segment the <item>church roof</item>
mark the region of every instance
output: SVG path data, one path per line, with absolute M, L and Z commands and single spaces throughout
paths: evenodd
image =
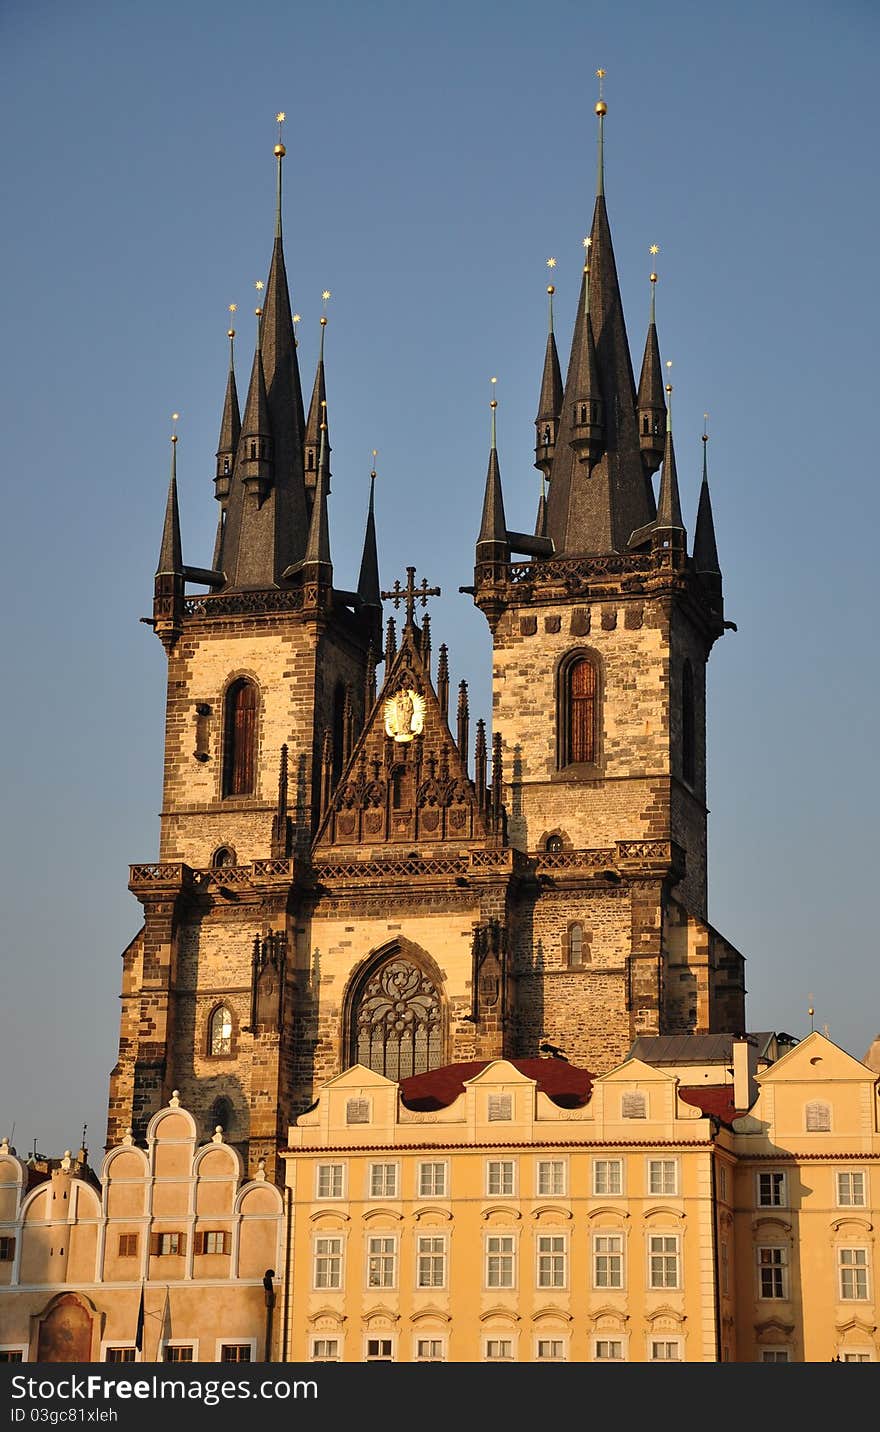
M 481 1072 L 493 1060 L 477 1060 L 451 1064 L 400 1080 L 401 1095 L 404 1105 L 414 1111 L 433 1111 L 449 1105 L 464 1092 L 465 1083 Z M 557 1058 L 528 1058 L 508 1060 L 520 1073 L 537 1082 L 538 1088 L 562 1108 L 581 1107 L 588 1102 L 594 1079 L 590 1072 Z

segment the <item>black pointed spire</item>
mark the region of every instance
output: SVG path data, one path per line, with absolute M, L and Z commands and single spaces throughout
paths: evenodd
M 381 601 L 374 505 L 376 471 L 374 467 L 370 474 L 370 491 L 364 541 L 357 587 L 357 593 L 365 608 L 369 608 L 375 628 L 374 638 L 378 643 L 381 639 Z
M 274 247 L 267 284 L 257 283 L 259 291 L 265 287 L 260 336 L 263 398 L 272 442 L 272 482 L 252 481 L 249 492 L 240 460 L 246 455 L 250 460 L 250 444 L 245 450 L 243 431 L 234 468 L 223 542 L 223 565 L 229 589 L 268 588 L 278 585 L 285 570 L 303 557 L 307 539 L 308 523 L 303 467 L 304 416 L 295 339 L 281 237 L 281 173 L 285 147 L 279 140 L 274 150 L 277 163 L 277 182 Z M 257 501 L 250 495 L 257 489 Z
M 547 286 L 548 300 L 548 334 L 544 362 L 538 412 L 535 421 L 536 432 L 535 465 L 545 478 L 549 473 L 555 451 L 557 430 L 563 402 L 563 390 L 561 372 L 555 339 L 553 317 L 553 296 L 556 288 L 551 284 Z M 549 259 L 548 265 L 555 267 L 556 259 Z
M 235 328 L 230 328 L 227 334 L 230 346 L 228 375 L 216 457 L 215 496 L 219 501 L 225 501 L 229 495 L 232 483 L 232 474 L 241 428 L 241 422 L 234 366 L 234 350 Z
M 326 314 L 322 314 L 320 321 L 321 326 L 319 355 L 305 431 L 304 456 L 305 482 L 307 494 L 311 494 L 316 486 L 320 449 L 322 419 L 327 425 L 327 440 L 328 460 L 331 449 L 329 441 L 324 360 L 324 349 L 327 320 Z M 330 292 L 325 291 L 325 302 Z
M 591 469 L 603 452 L 605 432 L 604 409 L 590 310 L 590 286 L 589 241 L 585 240 L 585 258 L 581 291 L 583 307 L 578 375 L 571 401 L 571 435 L 569 443 L 576 453 L 580 462 L 586 462 Z
M 238 474 L 246 492 L 256 498 L 257 507 L 262 504 L 272 484 L 274 464 L 272 431 L 269 416 L 266 386 L 262 357 L 261 331 L 263 310 L 259 307 L 255 310 L 257 318 L 257 338 L 249 386 L 241 429 L 237 464 Z
M 673 547 L 684 553 L 686 546 L 686 531 L 683 523 L 673 441 L 671 403 L 672 385 L 667 383 L 667 429 L 656 521 L 653 528 L 652 541 L 654 546 Z
M 650 480 L 641 463 L 636 416 L 636 393 L 604 193 L 604 119 L 608 108 L 601 97 L 595 108 L 599 119 L 599 156 L 597 191 L 589 246 L 589 310 L 601 398 L 604 403 L 604 431 L 601 455 L 592 468 L 578 457 L 570 445 L 574 435 L 575 402 L 580 389 L 582 356 L 590 351 L 584 335 L 586 305 L 582 287 L 565 386 L 565 397 L 550 477 L 546 532 L 558 555 L 625 551 L 631 532 L 653 519 L 656 510 Z
M 326 579 L 332 582 L 332 575 L 327 497 L 329 480 L 327 443 L 326 438 L 326 425 L 322 420 L 317 483 L 305 555 L 303 561 L 303 568 L 321 566 L 331 569 Z
M 168 652 L 182 631 L 184 575 L 179 517 L 176 472 L 176 460 L 177 434 L 172 433 L 171 468 L 160 552 L 154 580 L 153 627 Z
M 490 405 L 492 415 L 491 422 L 491 443 L 480 532 L 476 544 L 476 562 L 503 562 L 509 560 L 509 552 L 498 456 L 496 421 L 497 401 L 493 396 Z
M 702 437 L 703 449 L 702 476 L 693 546 L 694 567 L 699 576 L 717 578 L 720 590 L 721 572 L 717 549 L 707 470 L 707 457 L 708 435 L 704 430 Z
M 642 461 L 647 473 L 654 474 L 662 461 L 666 421 L 666 408 L 661 361 L 656 327 L 655 298 L 657 274 L 653 271 L 650 276 L 651 286 L 650 316 L 638 390 L 638 411 L 639 441 Z M 656 252 L 656 246 L 652 246 L 652 252 Z

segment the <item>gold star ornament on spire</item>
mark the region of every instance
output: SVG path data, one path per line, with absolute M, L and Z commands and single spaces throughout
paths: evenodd
M 254 285 L 255 289 L 259 292 L 263 290 L 265 286 L 264 281 L 260 280 L 256 280 Z
M 546 266 L 551 269 L 555 268 L 557 266 L 557 262 L 556 258 L 551 256 L 546 260 Z
M 596 75 L 599 81 L 599 97 L 595 107 L 595 113 L 602 118 L 607 112 L 607 105 L 604 100 L 603 89 L 603 83 L 606 73 L 605 69 L 600 67 L 596 71 Z

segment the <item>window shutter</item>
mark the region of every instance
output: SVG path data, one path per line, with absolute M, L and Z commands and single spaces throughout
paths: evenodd
M 194 1234 L 194 1255 L 200 1255 L 206 1253 L 206 1234 L 202 1231 L 196 1231 Z
M 150 1250 L 151 1256 L 158 1256 L 160 1251 L 160 1234 L 153 1232 L 150 1236 Z
M 593 664 L 585 657 L 572 664 L 568 674 L 569 736 L 568 762 L 591 762 L 595 760 L 595 717 L 596 673 Z

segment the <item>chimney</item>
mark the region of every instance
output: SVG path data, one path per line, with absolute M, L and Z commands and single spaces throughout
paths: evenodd
M 734 1104 L 737 1110 L 749 1109 L 754 1101 L 756 1091 L 750 1071 L 750 1043 L 746 1037 L 734 1037 L 732 1042 L 733 1086 Z

